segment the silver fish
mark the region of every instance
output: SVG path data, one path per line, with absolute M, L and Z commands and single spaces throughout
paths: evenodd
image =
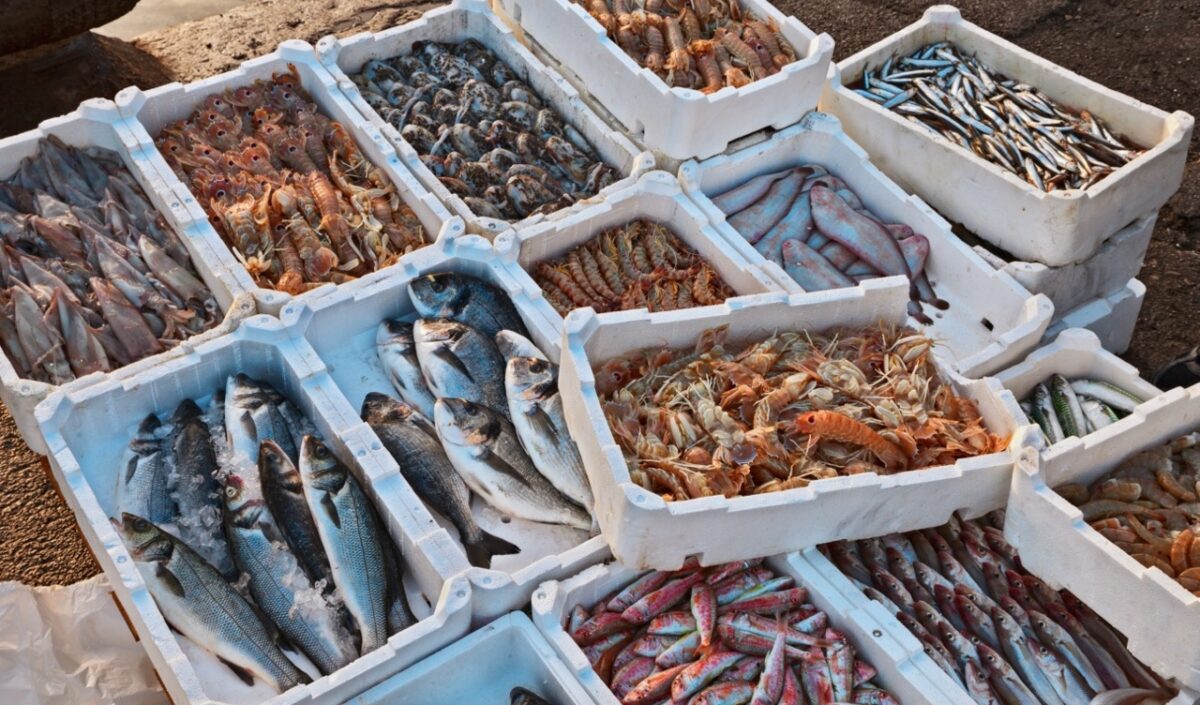
M 173 471 L 173 454 L 165 437 L 165 430 L 157 416 L 150 414 L 142 421 L 129 447 L 130 454 L 118 488 L 118 505 L 121 511 L 145 518 L 157 524 L 173 522 L 177 512 L 176 504 L 169 489 L 169 477 Z
M 542 476 L 521 448 L 514 429 L 507 419 L 485 407 L 465 400 L 449 398 L 439 400 L 435 406 L 435 423 L 449 459 L 469 487 L 499 511 L 514 517 L 540 522 L 563 524 L 586 530 L 591 528 L 592 521 L 586 510 L 570 501 Z
M 406 403 L 415 408 L 426 418 L 432 417 L 435 398 L 429 389 L 424 377 L 418 360 L 413 333 L 413 324 L 396 320 L 385 320 L 378 327 L 376 337 L 376 351 L 381 365 L 396 391 Z
M 505 330 L 496 334 L 495 343 L 506 361 L 516 357 L 527 357 L 548 360 L 545 354 L 528 338 L 511 330 Z
M 519 314 L 505 292 L 484 280 L 454 272 L 427 275 L 411 282 L 408 287 L 412 304 L 422 318 L 445 318 L 463 323 L 474 328 L 492 340 L 501 330 L 511 330 L 528 337 L 528 332 Z
M 126 513 L 119 523 L 114 521 L 164 618 L 178 631 L 228 664 L 244 679 L 259 678 L 280 691 L 311 681 L 277 647 L 252 606 L 208 563 L 184 543 L 142 518 Z
M 241 372 L 226 379 L 224 414 L 228 442 L 234 454 L 242 456 L 242 463 L 253 464 L 257 462 L 260 443 L 270 440 L 277 442 L 293 462 L 297 461 L 297 447 L 294 440 L 294 436 L 281 408 L 286 402 L 285 397 L 269 385 L 254 379 Z
M 175 427 L 172 448 L 174 474 L 171 490 L 179 509 L 177 523 L 181 539 L 207 560 L 223 575 L 231 579 L 236 578 L 237 570 L 231 558 L 221 523 L 221 488 L 217 480 L 218 464 L 209 428 L 205 422 L 201 409 L 191 399 L 185 399 L 176 409 L 171 419 Z
M 505 363 L 491 337 L 467 325 L 443 319 L 427 320 L 422 318 L 413 325 L 416 350 L 421 369 L 430 390 L 439 398 L 461 398 L 482 404 L 506 416 L 508 412 L 504 386 Z
M 285 540 L 313 583 L 322 582 L 329 591 L 333 586 L 329 561 L 304 495 L 303 481 L 299 470 L 274 441 L 265 441 L 261 444 L 257 470 L 262 487 L 263 498 L 271 515 L 282 532 Z
M 558 390 L 558 366 L 545 360 L 531 357 L 515 357 L 508 360 L 505 376 L 505 385 L 512 422 L 522 446 L 537 469 L 554 487 L 573 501 L 590 511 L 594 500 L 579 451 L 567 428 L 562 400 Z

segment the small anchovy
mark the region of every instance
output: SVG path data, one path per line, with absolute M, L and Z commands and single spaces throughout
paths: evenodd
M 1075 112 L 1034 88 L 1007 78 L 946 41 L 921 47 L 907 57 L 891 57 L 879 68 L 865 71 L 860 81 L 848 87 L 859 96 L 883 108 L 894 111 L 1004 169 L 1042 191 L 1086 189 L 1144 152 L 1144 148 L 1113 134 L 1099 118 L 1084 110 Z

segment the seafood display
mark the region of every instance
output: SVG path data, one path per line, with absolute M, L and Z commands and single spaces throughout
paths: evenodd
M 1192 432 L 1163 445 L 1138 452 L 1122 460 L 1114 470 L 1087 486 L 1066 483 L 1054 489 L 1063 497 L 1080 508 L 1086 522 L 1119 548 L 1147 567 L 1159 569 L 1195 595 L 1200 596 L 1200 541 L 1194 541 L 1200 530 L 1200 435 Z
M 910 315 L 923 324 L 933 322 L 922 310 L 922 302 L 943 310 L 949 305 L 937 297 L 924 271 L 930 248 L 929 240 L 905 224 L 886 224 L 868 211 L 847 184 L 818 164 L 810 164 L 759 176 L 712 198 L 714 205 L 726 215 L 727 223 L 767 259 L 779 265 L 806 292 L 854 286 L 864 280 L 884 276 L 903 275 L 911 281 Z
M 804 487 L 815 480 L 865 472 L 887 474 L 953 463 L 962 458 L 997 452 L 1007 447 L 1008 439 L 987 431 L 972 400 L 959 396 L 939 375 L 931 354 L 932 342 L 913 330 L 881 323 L 874 327 L 813 332 L 782 332 L 764 340 L 731 344 L 725 340 L 727 328 L 708 330 L 691 350 L 648 349 L 608 361 L 596 368 L 596 388 L 609 426 L 624 454 L 633 481 L 669 501 L 719 495 L 731 497 Z
M 651 0 L 640 3 L 627 0 L 575 0 L 604 27 L 608 35 L 635 62 L 657 74 L 668 86 L 693 89 L 709 94 L 728 86 L 738 88 L 777 73 L 786 65 L 797 60 L 796 51 L 783 36 L 774 20 L 757 18 L 743 9 L 739 0 L 691 3 Z
M 1055 443 L 1069 437 L 1081 437 L 1105 427 L 1133 412 L 1136 406 L 1145 400 L 1139 396 L 1109 383 L 1090 379 L 1069 380 L 1057 373 L 1039 385 L 1020 403 L 1027 417 L 1037 423 L 1050 443 Z
M 623 705 L 649 705 L 663 701 L 691 705 L 773 705 L 831 705 L 835 703 L 898 705 L 898 699 L 872 682 L 876 669 L 860 658 L 846 636 L 830 624 L 829 615 L 808 602 L 806 588 L 764 566 L 760 559 L 702 568 L 693 565 L 678 571 L 651 571 L 594 606 L 575 605 L 564 626 L 572 639 L 579 645 L 599 676 Z
M 539 262 L 533 269 L 532 276 L 553 308 L 564 317 L 574 308 L 591 307 L 600 313 L 646 307 L 650 312 L 665 311 L 718 304 L 735 294 L 711 265 L 673 234 L 667 226 L 646 220 L 637 220 L 622 226 L 607 229 L 557 259 Z
M 77 149 L 52 136 L 40 140 L 36 155 L 24 159 L 17 171 L 0 185 L 0 346 L 19 377 L 60 385 L 94 372 L 107 372 L 165 350 L 218 324 L 223 318 L 215 298 L 197 272 L 186 247 L 155 208 L 116 152 L 96 147 Z
M 1025 704 L 1032 705 L 1164 705 L 1174 692 L 1128 651 L 1123 637 L 1068 591 L 1057 591 L 1023 569 L 1016 551 L 1002 535 L 1003 512 L 994 512 L 985 520 L 964 521 L 956 517 L 941 527 L 857 541 L 844 541 L 822 546 L 821 551 L 869 597 L 881 603 L 922 643 L 924 652 L 980 705 Z
M 118 480 L 119 521 L 113 519 L 165 620 L 187 638 L 220 659 L 248 684 L 260 680 L 281 691 L 333 672 L 384 644 L 390 635 L 415 623 L 402 587 L 403 563 L 377 512 L 351 471 L 333 455 L 309 420 L 274 388 L 241 374 L 231 377 L 206 410 L 188 398 L 164 421 L 151 414 L 139 425 Z M 282 637 L 294 652 L 285 654 L 276 637 Z
M 290 72 L 274 74 L 273 78 L 208 96 L 190 116 L 163 128 L 155 143 L 172 169 L 197 197 L 215 228 L 259 286 L 297 295 L 327 282 L 342 283 L 393 264 L 403 255 L 427 244 L 428 234 L 386 175 L 363 155 L 344 125 L 325 117 L 303 88 L 294 66 Z
M 413 323 L 396 319 L 383 320 L 377 331 L 376 344 L 380 363 L 400 400 L 378 390 L 367 394 L 360 413 L 399 465 L 401 473 L 424 503 L 454 524 L 471 565 L 489 567 L 493 556 L 518 553 L 518 547 L 481 529 L 471 510 L 472 492 L 505 517 L 591 530 L 592 496 L 578 449 L 568 433 L 558 385 L 558 368 L 526 337 L 527 331 L 513 304 L 501 290 L 481 280 L 457 273 L 431 274 L 409 283 L 409 293 L 418 317 Z
M 551 213 L 597 193 L 618 178 L 614 169 L 602 161 L 583 135 L 490 50 L 473 39 L 458 43 L 416 42 L 411 54 L 368 62 L 361 73 L 351 76 L 366 102 L 416 150 L 426 167 L 477 216 L 513 221 L 541 213 Z
M 1030 85 L 1006 77 L 949 42 L 939 42 L 922 47 L 906 57 L 892 57 L 876 70 L 865 70 L 862 80 L 851 87 L 856 93 L 888 109 L 1027 181 L 1041 191 L 1087 189 L 1143 153 L 1144 149 L 1112 132 L 1102 121 L 1085 110 L 1078 111 L 1064 105 Z

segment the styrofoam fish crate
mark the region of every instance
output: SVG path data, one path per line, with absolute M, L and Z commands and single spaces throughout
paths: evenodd
M 385 319 L 415 315 L 408 293 L 408 283 L 427 274 L 450 271 L 476 276 L 497 286 L 509 295 L 529 330 L 532 339 L 551 361 L 560 359 L 559 339 L 545 336 L 547 325 L 529 303 L 525 292 L 488 241 L 478 236 L 469 235 L 443 240 L 404 259 L 397 271 L 353 282 L 306 301 L 289 303 L 281 312 L 282 320 L 304 336 L 328 369 L 333 385 L 328 394 L 342 398 L 341 405 L 357 411 L 369 392 L 380 392 L 399 397 L 378 360 L 375 339 L 377 327 Z M 476 496 L 471 503 L 476 520 L 484 530 L 517 545 L 522 553 L 494 558 L 490 569 L 472 568 L 474 624 L 481 624 L 527 604 L 529 596 L 541 581 L 568 576 L 608 556 L 607 547 L 582 530 L 509 518 L 498 513 Z M 363 433 L 371 438 L 371 450 L 378 450 L 383 463 L 398 473 L 397 495 L 427 531 L 452 547 L 450 560 L 462 571 L 471 567 L 449 521 L 435 517 L 399 472 L 399 467 L 369 427 L 355 415 L 351 422 L 361 425 Z
M 1155 212 L 1139 218 L 1104 242 L 1092 256 L 1080 262 L 1057 267 L 1048 266 L 1037 262 L 1007 261 L 979 246 L 973 248 L 989 264 L 1006 272 L 1030 292 L 1044 294 L 1051 299 L 1056 312 L 1064 313 L 1110 291 L 1114 282 L 1126 282 L 1137 276 L 1141 269 L 1159 213 Z
M 803 291 L 782 268 L 766 259 L 727 222 L 725 214 L 709 198 L 734 188 L 756 176 L 807 163 L 820 164 L 847 183 L 871 213 L 888 223 L 904 223 L 929 240 L 930 249 L 925 271 L 936 293 L 951 305 L 945 310 L 923 305 L 923 309 L 935 322 L 923 327 L 914 319 L 909 320 L 943 345 L 941 351 L 964 376 L 981 376 L 1013 363 L 1036 346 L 1050 322 L 1053 309 L 1047 298 L 1030 294 L 1006 274 L 994 270 L 951 232 L 949 224 L 917 197 L 907 194 L 872 164 L 866 152 L 843 132 L 838 119 L 826 113 L 809 113 L 800 123 L 756 144 L 700 162 L 688 161 L 678 171 L 684 190 L 714 223 L 714 229 L 749 262 L 763 267 L 789 291 Z
M 143 644 L 168 694 L 177 705 L 331 705 L 342 702 L 457 639 L 470 629 L 470 583 L 459 572 L 442 537 L 429 535 L 396 496 L 397 472 L 354 424 L 355 416 L 340 398 L 330 393 L 334 385 L 312 348 L 277 319 L 260 314 L 245 321 L 234 333 L 196 346 L 189 353 L 137 373 L 117 373 L 83 389 L 66 389 L 53 393 L 37 408 L 37 418 L 47 441 L 52 471 L 88 542 L 109 579 L 139 641 Z M 117 483 L 125 451 L 138 425 L 149 412 L 169 416 L 181 400 L 191 398 L 203 406 L 224 385 L 228 376 L 240 372 L 270 384 L 292 401 L 315 425 L 332 451 L 349 467 L 372 500 L 403 558 L 408 601 L 420 622 L 390 637 L 387 643 L 336 672 L 276 695 L 265 683 L 249 687 L 211 654 L 170 630 L 109 517 L 117 515 Z
M 1091 484 L 1115 468 L 1133 453 L 1161 445 L 1200 428 L 1200 385 L 1187 389 L 1175 388 L 1137 407 L 1130 418 L 1135 421 L 1109 427 L 1081 439 L 1069 439 L 1038 454 L 1035 442 L 1025 440 L 1019 454 L 1004 530 L 1007 540 L 1019 550 L 1023 565 L 1055 587 L 1068 589 L 1126 636 L 1131 652 L 1160 674 L 1171 677 L 1190 688 L 1200 688 L 1200 600 L 1160 570 L 1143 566 L 1084 522 L 1082 512 L 1052 489 L 1066 483 Z
M 156 169 L 151 166 L 113 102 L 102 99 L 91 99 L 84 102 L 74 111 L 63 116 L 43 121 L 38 128 L 0 140 L 0 179 L 6 179 L 17 170 L 22 160 L 37 154 L 39 140 L 52 135 L 75 147 L 95 146 L 117 152 L 155 208 L 162 213 L 187 249 L 195 269 L 225 315 L 223 322 L 172 349 L 125 366 L 125 370 L 144 369 L 185 351 L 205 340 L 220 336 L 235 328 L 240 320 L 256 313 L 249 280 L 236 276 L 236 271 L 244 271 L 212 231 L 199 227 L 188 218 L 177 198 L 162 186 Z M 25 443 L 36 452 L 44 455 L 48 450 L 33 415 L 37 404 L 58 387 L 52 384 L 20 378 L 10 360 L 0 351 L 0 398 L 9 410 Z M 104 373 L 94 373 L 69 383 L 74 389 L 104 379 Z
M 1069 380 L 1090 379 L 1109 383 L 1148 400 L 1163 394 L 1161 390 L 1141 378 L 1138 369 L 1103 348 L 1096 334 L 1086 329 L 1068 329 L 1059 334 L 1052 342 L 1034 351 L 1020 363 L 995 374 L 995 378 L 1019 400 L 1026 399 L 1037 385 L 1048 380 L 1052 374 L 1061 374 Z M 1134 426 L 1141 421 L 1131 416 L 1114 423 Z M 1035 425 L 1030 429 L 1034 435 L 1040 436 L 1043 445 L 1049 442 Z M 1034 424 L 1022 413 L 1021 417 L 1026 424 Z
M 1180 185 L 1195 118 L 1182 111 L 1168 113 L 1117 92 L 1052 63 L 963 19 L 958 9 L 946 4 L 929 7 L 920 20 L 833 66 L 821 102 L 821 109 L 839 115 L 848 134 L 868 151 L 877 165 L 905 188 L 919 195 L 937 210 L 1018 258 L 1057 267 L 1090 258 L 1105 240 L 1140 217 L 1160 208 Z M 1149 148 L 1145 153 L 1086 190 L 1042 192 L 1014 174 L 864 98 L 847 87 L 891 57 L 906 56 L 926 44 L 948 40 L 1002 75 L 1031 85 L 1075 110 L 1089 110 L 1117 133 Z
M 350 701 L 347 705 L 381 705 L 403 702 L 407 705 L 440 705 L 446 702 L 474 702 L 507 703 L 513 688 L 522 687 L 535 693 L 553 705 L 593 705 L 593 701 L 566 664 L 523 612 L 512 612 L 490 623 Z
M 644 146 L 673 160 L 708 157 L 724 151 L 730 142 L 765 128 L 781 129 L 796 122 L 803 114 L 815 108 L 832 58 L 834 43 L 827 33 L 816 34 L 794 17 L 785 14 L 765 0 L 741 0 L 742 12 L 776 24 L 799 58 L 781 69 L 778 73 L 739 88 L 727 87 L 708 95 L 696 90 L 670 87 L 653 72 L 640 66 L 613 41 L 582 5 L 570 0 L 498 0 L 492 6 L 530 35 L 551 56 L 561 63 L 560 70 L 584 95 L 593 98 Z
M 632 482 L 624 456 L 607 423 L 595 385 L 593 366 L 628 353 L 648 348 L 691 348 L 705 330 L 728 324 L 730 341 L 762 339 L 781 331 L 825 329 L 905 322 L 908 284 L 895 277 L 867 281 L 856 287 L 816 293 L 760 296 L 752 303 L 734 300 L 719 305 L 652 316 L 641 310 L 599 316 L 589 309 L 577 310 L 566 318 L 560 386 L 568 425 L 580 449 L 596 501 L 595 515 L 616 559 L 633 566 L 674 570 L 691 554 L 707 565 L 799 549 L 842 538 L 862 538 L 891 532 L 941 525 L 953 511 L 1001 504 L 1010 482 L 1012 459 L 1008 451 L 959 460 L 956 464 L 882 476 L 870 473 L 819 480 L 804 488 L 733 498 L 718 496 L 670 502 Z M 966 380 L 937 358 L 942 377 L 977 406 L 988 429 L 1003 436 L 1015 431 L 1016 400 L 994 380 Z
M 522 287 L 528 300 L 548 325 L 543 334 L 550 339 L 561 338 L 563 318 L 545 298 L 542 290 L 529 273 L 540 262 L 562 256 L 607 229 L 624 225 L 638 219 L 646 219 L 667 225 L 680 240 L 698 252 L 740 297 L 783 291 L 782 287 L 760 267 L 751 263 L 714 230 L 707 217 L 683 192 L 676 177 L 664 171 L 654 171 L 645 175 L 636 182 L 608 195 L 604 201 L 562 219 L 507 231 L 495 239 L 495 249 L 513 264 L 512 273 Z
M 297 69 L 301 84 L 324 115 L 343 125 L 366 159 L 379 168 L 393 184 L 400 199 L 412 209 L 424 228 L 430 242 L 448 235 L 445 228 L 452 215 L 413 175 L 378 129 L 359 114 L 337 87 L 335 79 L 317 59 L 311 44 L 293 39 L 282 42 L 274 52 L 245 62 L 235 69 L 187 84 L 172 83 L 145 91 L 133 86 L 120 91 L 115 98 L 118 108 L 125 117 L 144 158 L 158 171 L 164 184 L 181 202 L 198 228 L 205 228 L 215 241 L 228 249 L 209 221 L 197 198 L 189 189 L 170 168 L 153 142 L 165 126 L 191 115 L 208 96 L 251 84 L 257 80 L 271 78 L 274 73 L 285 73 L 293 66 Z M 292 296 L 272 289 L 256 288 L 254 292 L 260 312 L 275 314 Z M 305 298 L 322 289 L 318 288 L 295 297 Z
M 766 559 L 766 565 L 780 575 L 792 577 L 798 586 L 809 589 L 808 602 L 829 615 L 830 627 L 841 631 L 848 637 L 858 656 L 877 669 L 876 683 L 888 690 L 906 705 L 943 705 L 947 702 L 914 657 L 911 647 L 901 638 L 905 635 L 880 623 L 879 616 L 886 613 L 882 608 L 860 609 L 853 606 L 829 584 L 827 579 L 796 554 L 772 556 Z M 600 705 L 618 705 L 619 701 L 592 667 L 581 649 L 567 633 L 564 625 L 572 609 L 579 604 L 588 608 L 635 580 L 643 571 L 617 563 L 605 563 L 591 568 L 567 580 L 544 583 L 533 595 L 531 609 L 534 623 L 579 680 L 594 702 Z
M 1071 328 L 1087 328 L 1098 336 L 1104 349 L 1119 355 L 1125 352 L 1130 344 L 1146 292 L 1146 286 L 1136 278 L 1130 280 L 1122 287 L 1106 295 L 1097 298 L 1055 319 L 1045 333 L 1043 341 L 1052 340 L 1065 330 Z
M 654 155 L 639 150 L 626 136 L 606 125 L 582 99 L 577 90 L 514 38 L 513 34 L 481 0 L 456 0 L 452 4 L 429 11 L 415 21 L 377 33 L 363 33 L 344 39 L 330 35 L 317 42 L 317 53 L 350 103 L 389 140 L 421 183 L 467 223 L 469 232 L 491 238 L 513 226 L 520 227 L 534 223 L 561 218 L 589 204 L 604 200 L 607 194 L 626 186 L 630 180 L 654 167 Z M 357 73 L 372 59 L 386 59 L 411 53 L 413 44 L 420 41 L 459 42 L 473 38 L 489 49 L 542 98 L 544 105 L 552 108 L 587 139 L 601 159 L 617 170 L 624 178 L 574 206 L 543 215 L 535 215 L 514 222 L 478 216 L 425 166 L 415 149 L 363 99 L 358 87 L 347 76 Z

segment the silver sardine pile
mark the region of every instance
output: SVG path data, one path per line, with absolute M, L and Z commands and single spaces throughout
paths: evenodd
M 615 180 L 615 169 L 602 162 L 583 135 L 527 85 L 494 53 L 475 40 L 458 43 L 417 42 L 411 54 L 367 62 L 362 72 L 351 77 L 366 100 L 419 153 L 424 164 L 478 216 L 515 221 L 536 213 L 550 213 L 595 194 Z
M 1081 437 L 1105 427 L 1131 413 L 1144 399 L 1119 387 L 1099 380 L 1083 379 L 1069 380 L 1059 374 L 1055 374 L 1037 386 L 1020 404 L 1027 417 L 1037 423 L 1050 443 L 1055 443 L 1069 437 Z
M 419 318 L 414 322 L 386 319 L 378 328 L 376 341 L 379 360 L 402 402 L 378 391 L 367 394 L 360 413 L 401 467 L 401 473 L 425 503 L 455 524 L 471 564 L 488 568 L 492 556 L 517 553 L 519 548 L 480 529 L 470 507 L 472 491 L 504 516 L 591 530 L 592 495 L 578 450 L 567 429 L 558 384 L 558 368 L 526 337 L 527 331 L 513 304 L 501 290 L 479 279 L 456 273 L 440 273 L 422 277 L 409 284 L 409 295 Z
M 282 691 L 311 679 L 276 643 L 280 635 L 321 674 L 329 674 L 384 644 L 390 635 L 416 622 L 403 593 L 401 559 L 373 506 L 353 474 L 329 450 L 310 421 L 275 389 L 241 374 L 230 378 L 207 412 L 191 400 L 184 400 L 165 423 L 152 414 L 140 424 L 118 482 L 119 530 L 164 618 L 173 628 L 229 665 L 248 684 L 261 680 Z
M 899 705 L 898 699 L 872 682 L 877 670 L 858 656 L 850 640 L 830 624 L 829 615 L 808 602 L 808 591 L 791 577 L 778 575 L 758 559 L 702 568 L 691 564 L 678 571 L 651 571 L 590 607 L 575 605 L 564 626 L 604 682 L 623 705 L 838 705 Z
M 846 183 L 815 163 L 761 175 L 711 198 L 726 216 L 727 222 L 765 258 L 779 265 L 807 292 L 854 286 L 861 281 L 882 276 L 903 275 L 912 282 L 909 314 L 924 324 L 933 321 L 920 309 L 923 302 L 944 310 L 949 305 L 937 297 L 924 271 L 930 248 L 928 239 L 905 224 L 886 224 L 870 212 Z
M 151 203 L 116 152 L 94 147 L 77 149 L 52 136 L 41 140 L 37 155 L 24 160 L 17 172 L 0 185 L 0 346 L 20 377 L 59 385 L 97 371 L 106 372 L 160 352 L 217 324 L 222 318 L 216 300 L 196 272 L 186 248 Z
M 941 527 L 859 541 L 843 541 L 823 546 L 821 551 L 869 597 L 883 604 L 922 644 L 927 655 L 981 705 L 1162 705 L 1172 694 L 1150 670 L 1130 654 L 1121 635 L 1070 593 L 1053 589 L 1023 569 L 1014 548 L 1005 541 L 1001 530 L 1002 514 L 994 513 L 986 520 L 962 521 L 956 517 Z
M 905 57 L 892 57 L 876 70 L 868 70 L 853 88 L 857 93 L 1004 168 L 1043 191 L 1086 189 L 1141 154 L 1144 150 L 1111 132 L 1100 120 L 1085 110 L 1075 112 L 1032 86 L 1001 75 L 946 41 L 925 46 Z

